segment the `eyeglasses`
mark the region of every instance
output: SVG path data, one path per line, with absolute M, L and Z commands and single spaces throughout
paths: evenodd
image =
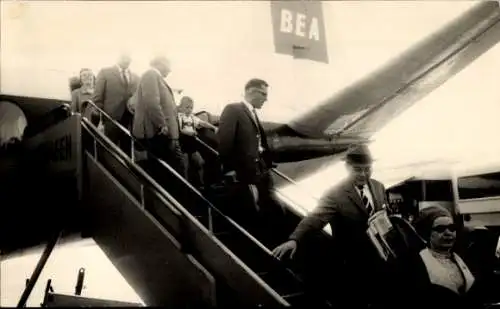
M 266 90 L 255 88 L 253 88 L 252 91 L 253 93 L 257 93 L 263 96 L 266 96 L 267 98 L 268 92 Z
M 353 166 L 352 169 L 357 173 L 368 173 L 372 171 L 372 167 L 370 166 Z
M 439 233 L 443 233 L 446 231 L 444 230 L 449 230 L 451 232 L 455 232 L 457 229 L 456 225 L 452 224 L 448 224 L 450 225 L 439 225 L 432 228 L 432 230 L 433 230 Z

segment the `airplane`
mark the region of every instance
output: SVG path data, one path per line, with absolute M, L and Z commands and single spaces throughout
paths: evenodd
M 450 79 L 496 44 L 500 38 L 498 23 L 500 16 L 497 2 L 490 1 L 482 3 L 466 2 L 451 7 L 443 4 L 444 11 L 438 14 L 437 3 L 418 3 L 427 16 L 439 15 L 439 24 L 417 30 L 418 44 L 408 37 L 409 50 L 406 45 L 397 47 L 404 52 L 391 60 L 392 53 L 382 57 L 386 64 L 367 73 L 360 79 L 350 78 L 353 82 L 343 88 L 336 85 L 308 85 L 316 88 L 337 89 L 332 95 L 324 90 L 319 94 L 310 94 L 306 89 L 289 94 L 289 87 L 279 89 L 280 80 L 289 78 L 279 73 L 258 72 L 267 66 L 282 70 L 286 68 L 305 76 L 298 83 L 305 83 L 311 74 L 305 74 L 298 70 L 317 70 L 341 84 L 346 84 L 338 72 L 346 72 L 341 61 L 346 61 L 346 57 L 334 50 L 336 33 L 324 30 L 332 28 L 327 23 L 332 21 L 324 17 L 336 10 L 360 14 L 368 8 L 389 14 L 393 19 L 396 12 L 407 19 L 412 7 L 362 3 L 357 4 L 308 2 L 276 2 L 255 4 L 254 10 L 260 14 L 271 11 L 270 16 L 258 16 L 267 22 L 250 39 L 259 40 L 263 29 L 268 31 L 268 44 L 252 47 L 256 50 L 250 55 L 264 64 L 251 69 L 241 59 L 238 63 L 251 72 L 238 75 L 234 82 L 224 79 L 230 89 L 239 89 L 248 77 L 261 76 L 271 83 L 270 101 L 263 108 L 261 118 L 277 163 L 277 170 L 288 178 L 297 182 L 333 165 L 342 157 L 342 153 L 353 143 L 367 142 L 386 125 L 417 102 Z M 48 60 L 52 60 L 50 69 L 34 70 L 26 64 L 25 75 L 19 61 L 13 61 L 16 65 L 2 65 L 1 96 L 12 95 L 30 96 L 35 99 L 22 99 L 29 113 L 38 114 L 42 111 L 69 99 L 68 80 L 73 75 L 61 63 L 56 67 L 51 55 L 47 53 Z M 217 123 L 217 114 L 223 106 L 215 101 L 222 97 L 206 97 L 201 95 L 212 92 L 212 86 L 202 88 L 196 78 L 192 83 L 190 74 L 175 73 L 183 69 L 191 69 L 207 58 L 200 54 L 201 60 L 193 60 L 194 64 L 179 62 L 178 67 L 169 78 L 174 87 L 180 86 L 189 95 L 194 94 L 198 114 Z M 307 11 L 311 16 L 305 16 L 311 26 L 318 23 L 312 34 L 320 33 L 319 40 L 309 42 L 299 35 L 290 33 L 291 29 L 282 29 L 284 17 L 297 16 Z M 285 190 L 279 190 L 278 195 L 287 202 L 299 198 L 285 189 L 288 182 L 283 178 L 276 178 L 276 186 Z M 87 65 L 93 57 L 86 57 L 80 49 L 72 52 L 78 56 L 78 68 Z M 169 10 L 179 10 L 179 14 L 193 14 L 193 6 L 183 10 L 169 5 Z M 318 103 L 306 101 L 306 95 L 323 100 Z M 225 46 L 215 46 L 214 51 L 223 47 L 232 52 L 234 47 L 230 44 Z M 228 89 L 227 100 L 233 100 L 238 97 Z M 242 9 L 236 9 L 241 18 L 249 18 Z M 308 198 L 306 202 L 297 203 L 315 205 L 315 199 Z M 37 10 L 43 13 L 44 8 L 30 5 L 32 11 Z M 81 10 L 91 12 L 93 7 L 86 4 Z M 298 105 L 291 94 L 307 104 Z M 397 35 L 402 40 L 401 34 L 387 31 L 386 36 Z M 233 39 L 239 39 L 239 34 L 236 30 L 232 35 Z M 182 48 L 174 49 L 170 45 L 170 50 L 180 53 Z M 321 79 L 315 77 L 314 82 L 325 84 Z M 178 44 L 195 44 L 192 40 Z M 298 52 L 296 46 L 307 46 Z M 17 80 L 20 75 L 24 77 L 22 83 Z M 351 34 L 355 40 L 356 31 Z M 31 59 L 24 57 L 24 63 Z M 15 60 L 18 55 L 10 55 Z
M 289 18 L 290 14 L 282 11 L 294 12 L 300 26 L 301 8 L 295 6 L 287 7 L 287 2 L 257 3 L 249 12 L 240 7 L 234 8 L 233 15 L 223 18 L 206 16 L 193 28 L 173 34 L 179 44 L 177 52 L 186 51 L 186 45 L 201 40 L 185 58 L 194 62 L 183 65 L 190 70 L 182 77 L 173 73 L 171 80 L 173 86 L 192 91 L 198 109 L 216 117 L 224 103 L 236 100 L 244 82 L 250 77 L 257 76 L 268 80 L 271 85 L 270 101 L 262 112 L 265 127 L 269 133 L 270 144 L 277 154 L 278 169 L 291 178 L 297 180 L 331 164 L 353 143 L 370 141 L 374 133 L 459 72 L 496 44 L 500 38 L 499 13 L 498 3 L 492 1 L 479 3 L 466 2 L 447 7 L 444 12 L 436 9 L 439 4 L 420 4 L 426 13 L 413 18 L 413 23 L 423 15 L 430 14 L 440 17 L 439 25 L 422 25 L 417 34 L 406 33 L 397 37 L 403 41 L 396 54 L 416 40 L 421 42 L 377 70 L 378 61 L 369 60 L 372 72 L 346 72 L 344 61 L 352 66 L 362 52 L 354 53 L 355 61 L 345 55 L 353 50 L 335 50 L 335 39 L 346 40 L 360 32 L 367 29 L 348 29 L 343 36 L 327 23 L 335 23 L 336 10 L 360 14 L 368 7 L 375 10 L 375 4 L 321 3 L 322 20 L 325 25 L 328 60 L 308 59 L 309 42 L 276 36 L 271 29 L 283 23 L 281 19 L 274 19 L 273 10 L 280 12 L 277 16 Z M 91 64 L 92 57 L 85 58 L 85 53 L 92 53 L 92 48 L 106 49 L 97 43 L 91 41 L 95 24 L 89 24 L 87 37 L 78 36 L 81 45 L 70 51 L 70 45 L 47 44 L 49 37 L 37 32 L 41 37 L 28 48 L 50 46 L 49 52 L 40 52 L 38 59 L 31 58 L 23 45 L 16 45 L 14 49 L 18 54 L 9 59 L 6 55 L 9 51 L 2 53 L 2 80 L 0 89 L 3 100 L 14 100 L 22 105 L 29 119 L 69 100 L 68 79 L 75 72 L 69 72 L 69 58 L 75 58 L 75 69 L 86 66 L 96 68 L 113 63 L 99 59 Z M 263 21 L 256 33 L 248 33 L 247 25 L 218 39 L 218 32 L 207 37 L 191 36 L 203 26 L 208 27 L 209 21 L 219 20 L 215 27 L 223 28 L 230 19 L 251 21 L 256 17 Z M 39 19 L 29 27 L 36 27 L 48 11 L 37 4 L 30 4 L 24 16 L 37 15 Z M 415 8 L 396 5 L 391 14 L 409 18 Z M 221 81 L 214 77 L 208 81 L 203 73 L 215 71 L 225 57 L 229 64 L 219 72 Z M 218 92 L 227 81 L 228 93 L 220 97 L 203 97 L 209 92 Z M 216 59 L 217 49 L 230 38 L 240 40 L 224 46 L 228 51 Z M 235 72 L 237 66 L 250 62 L 254 68 L 245 73 Z M 236 57 L 230 54 L 239 50 L 255 47 L 256 51 Z M 70 27 L 63 22 L 76 18 L 70 14 L 61 14 L 60 26 Z M 314 12 L 315 2 L 303 2 L 303 11 Z M 394 54 L 388 53 L 377 57 L 382 62 L 388 61 Z M 16 30 L 3 30 L 6 43 Z M 194 84 L 208 83 L 207 89 L 195 89 Z M 379 3 L 378 13 L 391 8 Z M 53 66 L 47 70 L 37 70 L 36 62 L 40 66 Z M 208 46 L 207 42 L 216 47 L 211 50 L 199 49 Z M 310 28 L 315 24 L 312 17 L 307 17 Z M 311 39 L 315 39 L 317 31 L 309 30 Z M 284 51 L 276 46 L 281 44 L 290 47 Z M 212 64 L 203 67 L 203 61 L 212 60 Z M 217 5 L 216 9 L 227 13 L 222 5 Z M 376 13 L 372 11 L 366 18 L 375 18 Z M 376 24 L 367 22 L 369 28 L 377 28 Z M 188 5 L 190 10 L 201 10 L 195 6 Z M 65 53 L 72 54 L 66 58 L 59 56 Z M 188 21 L 196 23 L 197 18 L 193 17 Z M 155 20 L 154 15 L 147 15 L 150 20 Z M 182 71 L 180 64 L 176 72 Z M 22 65 L 20 59 L 28 62 Z M 315 76 L 315 69 L 321 72 Z M 199 71 L 193 71 L 199 65 Z M 90 7 L 95 4 L 84 4 Z

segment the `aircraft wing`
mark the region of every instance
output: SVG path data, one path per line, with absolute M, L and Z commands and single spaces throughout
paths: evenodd
M 488 1 L 479 3 L 450 23 L 380 69 L 321 103 L 316 107 L 288 124 L 289 127 L 301 135 L 313 138 L 324 138 L 335 139 L 341 137 L 346 137 L 368 139 L 390 121 L 452 77 L 497 43 L 500 39 L 500 10 L 498 1 Z

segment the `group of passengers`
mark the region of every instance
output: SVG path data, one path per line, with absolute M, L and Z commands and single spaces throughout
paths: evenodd
M 124 132 L 119 129 L 116 123 L 120 124 L 133 133 L 134 115 L 138 99 L 137 95 L 139 90 L 140 78 L 129 70 L 131 59 L 126 55 L 122 55 L 117 65 L 102 69 L 96 77 L 90 68 L 82 68 L 78 77 L 70 80 L 70 86 L 72 98 L 71 111 L 80 113 L 95 125 L 104 130 L 107 136 L 119 146 L 125 153 L 132 154 L 133 150 L 130 143 L 130 137 Z M 205 128 L 217 131 L 216 127 L 207 121 L 201 119 L 193 114 L 194 102 L 191 97 L 183 96 L 176 109 L 179 132 L 178 140 L 183 154 L 182 163 L 172 165 L 183 167 L 177 170 L 183 176 L 202 189 L 204 188 L 204 161 L 198 150 L 198 144 L 196 140 L 198 129 Z M 103 116 L 89 101 L 106 112 L 108 116 Z M 160 151 L 154 154 L 169 161 L 170 156 L 162 156 Z M 173 104 L 174 95 L 168 86 Z M 136 138 L 144 140 L 142 135 Z
M 288 237 L 279 234 L 285 217 L 277 202 L 272 208 L 272 180 L 268 172 L 272 166 L 265 134 L 256 112 L 267 99 L 268 83 L 259 79 L 250 80 L 245 87 L 245 96 L 242 102 L 230 104 L 222 112 L 218 127 L 193 115 L 194 101 L 188 97 L 181 98 L 179 106 L 175 105 L 173 92 L 165 80 L 170 71 L 170 63 L 164 56 L 151 60 L 151 68 L 139 77 L 129 71 L 130 58 L 124 55 L 116 65 L 101 70 L 96 79 L 89 69 L 82 69 L 79 80 L 81 87 L 73 92 L 73 110 L 81 113 L 95 124 L 102 122 L 105 134 L 127 153 L 131 153 L 130 147 L 117 132 L 116 122 L 129 129 L 142 146 L 155 156 L 164 160 L 181 175 L 188 179 L 187 161 L 198 171 L 196 181 L 203 187 L 203 162 L 196 139 L 198 129 L 203 128 L 217 131 L 218 147 L 223 173 L 236 178 L 252 201 L 250 207 L 244 207 L 242 195 L 227 210 L 239 218 L 238 223 L 245 221 L 254 223 L 251 232 L 259 241 L 274 236 L 274 240 L 263 244 L 269 248 L 275 247 L 272 254 L 278 259 L 293 258 L 302 248 L 311 232 L 320 232 L 328 223 L 331 227 L 336 257 L 330 264 L 336 264 L 332 278 L 325 269 L 320 269 L 321 275 L 329 280 L 337 301 L 359 308 L 386 306 L 395 302 L 404 307 L 410 305 L 451 307 L 465 305 L 469 308 L 481 307 L 489 290 L 484 284 L 489 279 L 481 265 L 470 260 L 467 251 L 456 250 L 464 237 L 450 212 L 436 205 L 422 210 L 412 223 L 416 230 L 415 235 L 426 244 L 388 269 L 367 236 L 368 219 L 388 206 L 385 188 L 381 183 L 371 178 L 372 158 L 367 146 L 361 145 L 354 146 L 346 154 L 345 161 L 349 176 L 340 184 L 325 193 L 316 209 L 307 215 Z M 96 112 L 90 104 L 84 104 L 89 98 L 113 120 L 105 119 Z M 396 295 L 406 299 L 394 301 Z M 316 257 L 308 260 L 313 265 Z M 256 217 L 253 213 L 266 213 Z

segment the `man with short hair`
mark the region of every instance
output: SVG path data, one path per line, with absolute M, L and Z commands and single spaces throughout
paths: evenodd
M 171 166 L 181 175 L 185 178 L 184 156 L 179 143 L 179 125 L 174 97 L 171 89 L 165 80 L 171 70 L 171 65 L 169 60 L 165 56 L 160 56 L 155 58 L 150 62 L 151 68 L 142 75 L 137 92 L 137 100 L 133 123 L 133 135 L 155 156 L 166 161 Z
M 95 89 L 92 98 L 93 102 L 114 120 L 124 126 L 125 128 L 130 129 L 132 119 L 132 115 L 127 108 L 127 102 L 137 89 L 139 77 L 130 71 L 129 67 L 131 63 L 130 55 L 122 54 L 119 58 L 116 65 L 102 69 L 97 75 Z M 101 117 L 104 127 L 105 134 L 126 153 L 131 155 L 131 139 L 109 120 L 105 117 Z
M 339 290 L 335 298 L 340 299 L 344 296 L 356 293 L 357 298 L 348 300 L 353 307 L 364 302 L 378 302 L 377 298 L 383 278 L 379 278 L 377 271 L 380 267 L 382 260 L 377 254 L 367 234 L 368 220 L 371 215 L 388 205 L 384 186 L 379 182 L 371 178 L 372 172 L 372 157 L 367 145 L 355 145 L 348 150 L 345 160 L 348 176 L 344 181 L 330 189 L 323 195 L 316 209 L 309 213 L 298 225 L 287 241 L 274 249 L 273 255 L 279 259 L 289 255 L 292 259 L 297 249 L 306 238 L 306 237 L 322 230 L 326 225 L 330 223 L 334 245 L 335 262 L 339 265 L 334 265 L 335 271 L 333 280 L 337 281 Z
M 264 236 L 272 245 L 276 245 L 275 240 L 269 240 L 279 232 L 279 226 L 283 212 L 278 202 L 274 199 L 272 190 L 273 185 L 269 170 L 273 166 L 265 132 L 259 120 L 256 110 L 261 108 L 267 100 L 268 90 L 268 84 L 264 80 L 255 78 L 247 82 L 245 86 L 245 94 L 242 102 L 229 104 L 224 109 L 221 115 L 217 134 L 219 139 L 218 151 L 223 168 L 225 174 L 236 179 L 242 194 L 249 197 L 243 201 L 249 200 L 249 204 L 228 205 L 228 212 L 234 216 L 240 217 L 239 222 L 245 221 L 246 226 L 254 225 L 258 227 L 254 232 L 263 236 L 254 235 L 261 240 Z M 259 223 L 266 222 L 264 225 Z

